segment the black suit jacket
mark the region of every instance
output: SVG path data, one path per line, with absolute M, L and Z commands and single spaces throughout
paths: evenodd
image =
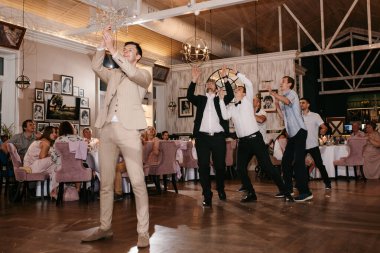
M 193 135 L 195 138 L 199 137 L 199 131 L 201 124 L 203 116 L 204 111 L 207 103 L 207 97 L 203 95 L 194 95 L 195 91 L 196 83 L 191 82 L 187 91 L 187 98 L 193 105 L 197 107 L 195 120 L 194 121 Z M 217 95 L 214 99 L 214 103 L 217 114 L 219 118 L 219 122 L 227 136 L 229 132 L 229 124 L 228 120 L 224 120 L 222 117 L 221 111 L 219 103 L 219 98 Z M 225 85 L 226 89 L 226 94 L 224 97 L 224 102 L 226 105 L 230 103 L 234 97 L 233 90 L 231 85 L 228 81 Z

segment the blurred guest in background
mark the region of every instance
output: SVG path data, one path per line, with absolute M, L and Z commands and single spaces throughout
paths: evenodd
M 380 133 L 376 131 L 376 123 L 374 122 L 370 122 L 366 124 L 366 135 L 368 139 L 367 143 L 364 147 L 363 155 L 364 159 L 364 164 L 363 168 L 364 174 L 367 179 L 380 179 Z
M 365 136 L 364 132 L 360 130 L 360 122 L 353 122 L 352 125 L 352 133 L 350 137 L 365 137 Z

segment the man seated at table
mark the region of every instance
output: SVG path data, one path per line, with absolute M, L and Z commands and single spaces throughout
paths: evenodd
M 88 127 L 85 127 L 82 132 L 84 140 L 88 143 L 88 152 L 93 152 L 98 151 L 99 143 L 99 139 L 97 138 L 92 137 L 92 129 Z
M 360 122 L 353 122 L 352 125 L 352 133 L 350 137 L 350 138 L 354 137 L 358 137 L 361 138 L 365 137 L 365 133 L 364 132 L 360 130 Z
M 23 122 L 22 125 L 23 132 L 18 134 L 13 135 L 12 137 L 1 145 L 1 149 L 4 153 L 8 154 L 7 143 L 11 143 L 14 144 L 20 157 L 22 161 L 31 143 L 41 136 L 41 133 L 36 133 L 35 130 L 35 124 L 32 120 L 28 119 Z
M 161 135 L 162 140 L 169 140 L 169 135 L 168 131 L 163 131 Z

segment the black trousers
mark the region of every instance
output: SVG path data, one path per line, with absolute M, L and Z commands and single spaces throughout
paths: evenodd
M 280 174 L 279 170 L 274 167 L 270 159 L 268 150 L 265 144 L 262 136 L 260 132 L 257 132 L 249 137 L 241 138 L 239 139 L 237 151 L 237 169 L 241 177 L 242 184 L 247 191 L 251 193 L 255 193 L 253 186 L 249 177 L 247 168 L 250 161 L 255 154 L 260 165 L 271 177 L 274 181 L 278 188 L 280 192 L 286 193 L 286 188 Z
M 211 136 L 204 134 L 200 133 L 199 137 L 196 138 L 195 143 L 198 159 L 199 172 L 201 187 L 202 185 L 203 195 L 205 199 L 211 199 L 212 195 L 211 189 L 210 170 L 210 156 L 212 157 L 213 165 L 215 169 L 216 184 L 218 192 L 224 190 L 225 165 L 226 147 L 225 134 L 221 133 Z
M 306 150 L 306 154 L 309 153 L 313 159 L 315 163 L 315 165 L 319 170 L 321 174 L 323 180 L 326 186 L 327 185 L 331 184 L 327 171 L 323 163 L 319 147 L 318 146 L 310 149 L 308 149 Z
M 308 185 L 309 178 L 309 174 L 305 164 L 305 151 L 306 145 L 307 131 L 301 128 L 294 137 L 289 138 L 286 146 L 282 160 L 283 177 L 285 182 L 286 187 L 288 191 L 293 191 L 293 185 L 292 181 L 293 175 L 293 167 L 294 169 L 294 174 L 296 182 L 296 185 L 300 194 L 311 194 Z M 294 160 L 294 167 L 293 165 Z

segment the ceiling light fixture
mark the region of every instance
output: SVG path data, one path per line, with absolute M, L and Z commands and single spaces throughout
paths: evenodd
M 95 15 L 90 18 L 89 23 L 90 26 L 95 26 L 97 30 L 101 30 L 108 25 L 112 25 L 112 30 L 115 31 L 117 30 L 117 25 L 121 23 L 125 20 L 126 17 L 128 17 L 128 7 L 124 6 L 118 9 L 117 9 L 112 6 L 106 9 L 105 9 L 98 7 L 97 6 Z
M 183 56 L 183 60 L 187 63 L 188 63 L 192 66 L 199 66 L 203 64 L 203 62 L 208 61 L 210 57 L 210 52 L 211 52 L 205 40 L 199 37 L 197 37 L 196 16 L 194 14 L 194 31 L 195 29 L 194 37 L 192 37 L 188 39 L 183 43 L 181 53 Z
M 170 68 L 171 67 L 170 72 L 171 78 L 171 83 L 173 88 L 173 76 L 172 72 L 173 64 L 173 59 L 172 50 L 173 44 L 173 40 L 171 37 L 171 56 L 170 54 L 171 58 L 170 59 L 171 63 L 169 64 L 171 64 Z M 168 105 L 168 109 L 172 112 L 174 112 L 177 106 L 174 100 L 173 99 L 173 93 L 171 93 L 171 100 Z
M 20 89 L 23 90 L 29 87 L 31 83 L 30 80 L 30 78 L 25 75 L 24 74 L 24 58 L 25 60 L 24 53 L 24 39 L 22 42 L 22 70 L 21 75 L 17 77 L 15 81 L 15 85 Z M 25 17 L 25 0 L 23 0 L 23 11 L 22 22 L 24 29 L 25 27 L 24 21 Z

